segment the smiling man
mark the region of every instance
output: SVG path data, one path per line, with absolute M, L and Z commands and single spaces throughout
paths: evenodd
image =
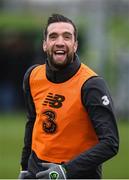
M 19 176 L 20 179 L 83 179 L 98 179 L 102 178 L 102 172 L 101 168 L 103 163 L 117 154 L 119 145 L 119 140 L 115 114 L 112 99 L 105 81 L 87 66 L 81 63 L 76 53 L 78 45 L 77 38 L 77 29 L 73 22 L 68 18 L 58 14 L 54 14 L 49 18 L 45 29 L 43 45 L 43 49 L 47 55 L 44 65 L 36 65 L 32 67 L 26 72 L 23 83 L 25 99 L 27 111 L 27 116 L 28 120 L 26 124 L 24 142 L 21 161 L 22 170 Z
M 46 53 L 47 51 L 48 58 L 48 62 L 52 69 L 54 68 L 56 70 L 66 67 L 69 64 L 73 62 L 74 55 L 77 49 L 77 41 L 74 36 L 74 28 L 72 24 L 64 22 L 59 22 L 61 23 L 54 23 L 50 24 L 48 28 L 46 33 L 48 32 L 47 36 L 46 36 L 43 44 L 43 48 Z

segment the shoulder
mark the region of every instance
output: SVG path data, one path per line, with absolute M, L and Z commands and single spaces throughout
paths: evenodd
M 92 76 L 98 76 L 95 71 L 94 71 L 89 67 L 86 65 L 82 63 L 81 64 L 81 72 L 85 75 L 86 75 L 90 78 Z
M 96 89 L 101 89 L 106 88 L 107 89 L 108 88 L 107 85 L 106 81 L 101 77 L 99 76 L 92 76 L 92 77 L 88 79 L 88 80 L 84 82 L 83 87 L 83 88 L 87 89 L 87 90 L 92 88 L 93 90 L 93 88 Z
M 110 96 L 110 94 L 109 89 L 107 84 L 103 78 L 99 76 L 95 76 L 97 77 L 92 77 L 90 78 L 86 81 L 84 83 L 82 87 L 81 92 L 82 96 L 85 96 L 85 98 L 89 96 L 89 95 L 96 98 L 101 97 L 105 95 Z
M 108 106 L 106 107 L 110 109 L 111 109 L 113 104 L 112 98 L 110 93 L 109 90 L 109 89 L 105 81 L 102 77 L 96 76 L 98 77 L 93 77 L 89 79 L 83 84 L 82 89 L 81 96 L 82 94 L 82 99 L 83 105 L 84 103 L 87 107 L 87 105 L 92 104 L 102 106 L 109 105 L 109 108 Z
M 29 90 L 29 79 L 31 72 L 37 67 L 41 65 L 38 64 L 36 64 L 28 68 L 24 76 L 23 81 L 23 89 L 25 92 L 28 88 Z
M 82 88 L 83 84 L 85 84 L 85 82 L 86 82 L 90 79 L 94 77 L 95 77 L 99 76 L 89 67 L 82 63 L 81 64 L 81 65 L 78 71 L 79 72 L 77 72 L 75 77 L 78 77 L 79 79 L 80 84 L 81 82 L 81 86 Z

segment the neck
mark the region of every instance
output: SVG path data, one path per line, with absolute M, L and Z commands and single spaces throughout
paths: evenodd
M 75 55 L 73 62 L 68 65 L 64 68 L 63 69 L 59 69 L 55 70 L 55 68 L 51 67 L 48 63 L 48 61 L 46 61 L 46 75 L 48 80 L 53 82 L 55 83 L 59 83 L 64 82 L 71 78 L 78 70 L 81 64 L 77 55 Z

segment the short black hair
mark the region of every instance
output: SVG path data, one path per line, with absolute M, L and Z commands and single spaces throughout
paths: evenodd
M 47 34 L 47 30 L 49 25 L 53 23 L 60 22 L 64 22 L 69 23 L 73 26 L 74 30 L 75 42 L 77 39 L 77 35 L 78 37 L 77 33 L 78 35 L 77 29 L 74 23 L 73 22 L 73 21 L 66 17 L 60 14 L 52 14 L 48 19 L 47 24 L 44 31 L 44 37 L 46 40 Z

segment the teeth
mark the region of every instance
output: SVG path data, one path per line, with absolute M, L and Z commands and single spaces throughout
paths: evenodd
M 54 53 L 59 54 L 64 54 L 66 52 L 62 50 L 58 50 Z

